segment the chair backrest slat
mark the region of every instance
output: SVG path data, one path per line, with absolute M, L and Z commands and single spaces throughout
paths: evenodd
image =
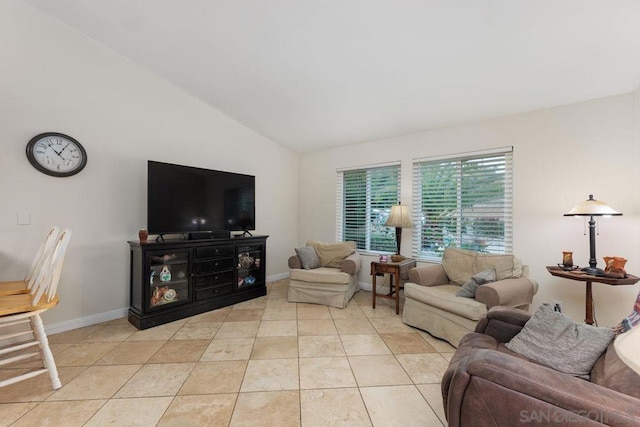
M 55 296 L 67 247 L 71 236 L 71 229 L 64 229 L 59 236 L 44 262 L 43 269 L 42 267 L 35 281 L 36 286 L 31 290 L 31 294 L 34 295 L 32 301 L 34 305 L 38 303 L 41 297 L 45 294 L 48 302 Z
M 24 280 L 28 282 L 27 289 L 29 289 L 33 286 L 34 280 L 48 255 L 50 250 L 52 249 L 59 236 L 60 230 L 58 226 L 53 226 L 49 231 L 44 241 L 41 245 L 33 260 Z

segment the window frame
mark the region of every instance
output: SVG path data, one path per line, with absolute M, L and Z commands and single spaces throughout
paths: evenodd
M 352 172 L 365 172 L 367 175 L 365 187 L 366 187 L 366 199 L 365 204 L 366 218 L 365 223 L 366 231 L 364 247 L 358 247 L 358 251 L 362 254 L 368 254 L 375 255 L 395 253 L 395 229 L 392 227 L 388 227 L 387 237 L 390 237 L 389 242 L 389 250 L 384 250 L 372 249 L 372 224 L 371 220 L 372 212 L 372 197 L 371 174 L 375 171 L 379 171 L 383 169 L 394 168 L 397 175 L 396 186 L 396 194 L 392 201 L 390 198 L 388 209 L 390 211 L 392 205 L 396 204 L 400 201 L 401 187 L 401 161 L 391 162 L 350 168 L 338 169 L 336 175 L 336 241 L 342 241 L 348 239 L 348 235 L 345 239 L 345 228 L 346 224 L 345 201 L 346 194 L 344 174 Z M 357 245 L 360 243 L 356 241 Z
M 470 237 L 475 237 L 478 241 L 482 235 L 462 233 L 462 229 L 469 230 L 466 226 L 460 224 L 468 223 L 479 218 L 477 213 L 469 212 L 468 216 L 463 213 L 465 209 L 462 199 L 469 187 L 462 188 L 463 178 L 466 182 L 471 177 L 465 174 L 463 166 L 468 165 L 472 162 L 480 163 L 484 161 L 489 162 L 493 159 L 503 157 L 502 165 L 504 176 L 502 181 L 504 194 L 504 202 L 500 207 L 492 206 L 488 211 L 493 215 L 492 220 L 499 218 L 495 226 L 503 235 L 501 240 L 494 239 L 494 244 L 492 250 L 487 250 L 488 253 L 512 253 L 513 241 L 513 146 L 495 149 L 449 155 L 420 158 L 413 159 L 412 165 L 413 195 L 412 200 L 413 204 L 412 217 L 414 224 L 412 235 L 412 256 L 418 260 L 432 262 L 441 262 L 443 250 L 447 247 L 463 247 Z M 444 243 L 435 250 L 430 251 L 424 250 L 423 239 L 423 231 L 425 227 L 425 218 L 423 206 L 423 165 L 431 165 L 435 167 L 431 171 L 455 172 L 456 185 L 455 192 L 456 201 L 453 216 L 456 222 L 455 233 L 450 233 L 454 236 L 450 244 Z M 445 196 L 438 199 L 436 204 L 443 205 L 454 198 Z M 490 177 L 489 172 L 484 172 L 486 177 Z M 491 224 L 487 229 L 491 229 L 495 224 Z M 491 243 L 485 247 L 492 248 Z M 441 224 L 436 220 L 437 225 Z

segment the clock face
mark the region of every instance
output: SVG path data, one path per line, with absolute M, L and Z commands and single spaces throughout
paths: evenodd
M 57 177 L 63 177 L 75 175 L 83 169 L 87 162 L 87 153 L 78 141 L 71 137 L 60 133 L 49 132 L 38 135 L 31 139 L 27 145 L 26 152 L 29 162 L 38 170 L 46 174 Z

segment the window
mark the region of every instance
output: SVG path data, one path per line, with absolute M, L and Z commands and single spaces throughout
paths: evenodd
M 396 248 L 395 237 L 395 229 L 384 225 L 391 210 L 391 206 L 398 203 L 400 186 L 400 164 L 389 165 L 351 170 L 338 171 L 337 180 L 337 228 L 337 241 L 356 241 L 358 249 L 369 251 L 382 251 L 395 253 Z
M 446 246 L 492 253 L 510 253 L 512 249 L 512 147 L 508 148 L 446 158 L 416 159 L 413 164 L 413 215 L 414 227 L 413 251 L 414 257 L 424 259 L 440 259 Z

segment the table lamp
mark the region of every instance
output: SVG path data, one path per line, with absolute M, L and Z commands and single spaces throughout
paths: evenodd
M 589 262 L 589 266 L 582 269 L 586 273 L 591 275 L 600 276 L 604 275 L 604 270 L 597 268 L 595 237 L 595 231 L 596 223 L 594 217 L 599 216 L 620 216 L 623 214 L 616 211 L 605 203 L 594 199 L 593 195 L 589 195 L 589 198 L 575 206 L 563 216 L 577 216 L 590 217 L 589 224 L 590 257 Z
M 398 262 L 403 260 L 406 258 L 400 255 L 401 240 L 402 228 L 411 228 L 414 226 L 409 213 L 407 206 L 400 203 L 392 206 L 390 215 L 384 225 L 391 227 L 395 227 L 396 235 L 396 242 L 397 250 L 396 254 L 391 257 L 393 262 Z

